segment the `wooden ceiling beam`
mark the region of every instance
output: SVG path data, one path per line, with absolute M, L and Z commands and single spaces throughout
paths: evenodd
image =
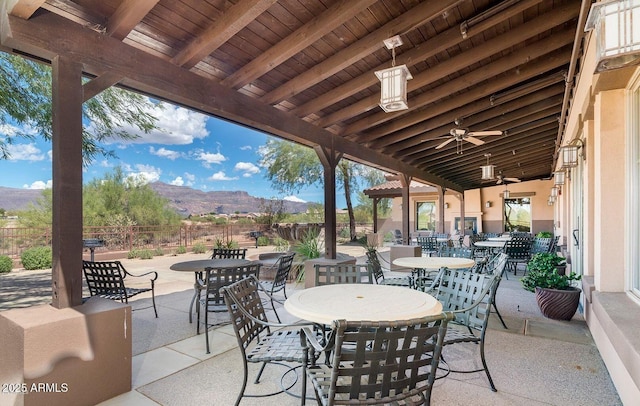
M 500 36 L 496 37 L 442 62 L 439 64 L 416 75 L 412 75 L 414 79 L 407 81 L 408 93 L 423 88 L 444 78 L 459 70 L 461 66 L 470 66 L 492 56 L 506 51 L 528 39 L 535 37 L 577 16 L 578 12 L 575 8 L 565 4 L 564 8 L 560 8 L 551 13 L 542 15 Z M 335 112 L 326 116 L 317 121 L 317 125 L 325 127 L 341 122 L 373 109 L 378 105 L 380 98 L 379 94 L 374 94 Z M 575 30 L 567 29 L 562 32 L 554 35 L 565 35 L 574 40 Z M 385 115 L 389 113 L 380 112 L 376 115 Z M 409 111 L 414 108 L 411 102 Z M 347 135 L 352 131 L 346 130 Z M 465 81 L 461 77 L 459 81 Z M 405 114 L 406 110 L 399 114 Z
M 109 19 L 106 25 L 106 34 L 122 41 L 150 11 L 157 4 L 159 0 L 124 0 Z
M 410 113 L 414 110 L 435 102 L 472 87 L 476 88 L 481 87 L 483 82 L 488 81 L 512 69 L 522 70 L 521 66 L 526 66 L 536 59 L 545 59 L 552 51 L 573 43 L 575 33 L 570 30 L 565 30 L 546 41 L 539 41 L 525 48 L 518 49 L 512 53 L 484 66 L 428 91 L 420 94 L 410 99 L 410 108 L 401 112 L 389 113 L 381 112 L 370 115 L 352 123 L 344 129 L 343 135 L 357 133 L 372 127 L 384 124 L 392 125 L 404 116 L 412 117 Z M 522 75 L 515 72 L 513 85 L 524 80 Z M 488 93 L 492 94 L 509 86 L 504 85 Z M 564 59 L 568 63 L 566 56 L 558 56 Z M 538 72 L 537 75 L 546 71 L 549 69 Z M 474 87 L 475 83 L 480 85 Z M 392 123 L 387 124 L 390 119 Z M 495 84 L 495 80 L 491 81 Z
M 6 12 L 11 15 L 21 18 L 25 19 L 29 19 L 35 12 L 39 8 L 44 4 L 46 0 L 6 0 Z
M 388 68 L 388 64 L 381 64 L 373 69 L 342 85 L 336 87 L 332 92 L 328 92 L 319 97 L 293 109 L 292 112 L 300 117 L 306 117 L 312 114 L 316 114 L 325 108 L 341 101 L 379 82 L 374 72 L 381 69 Z M 398 65 L 404 64 L 409 67 L 445 51 L 449 48 L 458 45 L 466 40 L 460 33 L 460 26 L 455 26 L 396 57 Z M 479 34 L 488 29 L 492 29 L 512 17 L 541 2 L 543 0 L 524 0 L 498 14 L 491 17 L 473 26 L 467 33 L 467 39 Z
M 170 60 L 177 65 L 190 69 L 207 56 L 212 53 L 274 4 L 278 0 L 242 0 L 230 7 L 207 29 L 202 34 L 195 38 L 177 54 Z
M 235 89 L 240 88 L 263 75 L 312 44 L 345 22 L 353 18 L 352 17 L 378 0 L 341 0 L 319 16 L 308 22 L 265 52 L 220 82 L 224 86 Z
M 176 65 L 167 60 L 152 55 L 83 26 L 70 24 L 63 18 L 52 13 L 44 13 L 35 19 L 25 20 L 5 14 L 0 15 L 0 37 L 2 45 L 50 61 L 57 55 L 64 55 L 84 65 L 85 74 L 96 75 L 109 70 L 118 73 L 127 78 L 120 83 L 129 89 L 266 132 L 310 147 L 327 146 L 366 162 L 371 162 L 394 173 L 402 173 L 428 183 L 439 185 L 459 192 L 463 190 L 459 185 L 425 171 L 419 170 L 403 162 L 340 137 L 296 117 L 241 93 L 220 85 Z
M 336 53 L 327 59 L 275 89 L 264 95 L 261 99 L 264 103 L 273 104 L 293 96 L 330 77 L 347 67 L 357 62 L 381 48 L 384 40 L 397 35 L 403 35 L 419 26 L 423 25 L 446 12 L 450 8 L 458 5 L 463 0 L 448 0 L 435 2 L 422 2 L 402 15 L 392 20 L 365 37 L 353 43 L 346 48 Z

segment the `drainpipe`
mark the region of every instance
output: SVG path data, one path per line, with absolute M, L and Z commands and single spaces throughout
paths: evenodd
M 559 157 L 559 148 L 561 144 L 567 113 L 570 98 L 574 85 L 574 78 L 577 66 L 577 62 L 582 50 L 582 42 L 584 35 L 584 28 L 591 4 L 593 0 L 582 0 L 581 9 L 579 14 L 570 62 L 569 69 L 565 81 L 565 88 L 558 132 L 556 140 L 556 146 L 552 168 L 554 171 Z

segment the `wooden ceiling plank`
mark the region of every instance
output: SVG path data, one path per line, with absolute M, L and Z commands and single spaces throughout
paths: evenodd
M 484 100 L 466 104 L 461 108 L 453 110 L 448 114 L 426 119 L 422 122 L 395 133 L 390 134 L 379 139 L 380 142 L 373 142 L 366 144 L 374 149 L 384 149 L 392 153 L 421 144 L 424 139 L 433 138 L 439 135 L 445 135 L 454 123 L 455 119 L 461 117 L 474 117 L 470 122 L 475 124 L 475 118 L 485 121 L 484 117 L 498 117 L 522 109 L 526 111 L 537 108 L 538 103 L 546 104 L 551 100 L 552 102 L 563 99 L 564 85 L 557 85 L 515 100 L 497 110 Z
M 294 109 L 293 112 L 300 117 L 304 117 L 320 112 L 325 108 L 353 95 L 362 90 L 374 85 L 379 82 L 373 71 L 388 68 L 388 64 L 380 64 L 366 73 L 342 85 L 335 88 L 333 92 L 327 93 Z M 460 32 L 459 26 L 455 26 L 415 47 L 397 56 L 397 65 L 404 64 L 410 67 L 417 63 L 425 60 L 447 49 L 465 41 Z M 544 0 L 523 0 L 502 13 L 491 17 L 473 27 L 469 32 L 467 38 L 471 38 L 522 11 L 539 3 Z
M 475 84 L 486 81 L 509 70 L 517 67 L 573 42 L 574 35 L 568 30 L 553 36 L 547 41 L 537 42 L 525 48 L 521 48 L 506 56 L 486 65 L 481 68 L 470 72 L 453 80 L 410 99 L 410 108 L 401 112 L 391 113 L 379 112 L 366 117 L 351 124 L 344 129 L 344 134 L 356 133 L 384 123 L 391 119 L 402 117 L 412 110 L 426 105 L 461 91 Z
M 576 17 L 578 13 L 575 7 L 566 6 L 549 16 L 544 15 L 532 20 L 505 34 L 497 37 L 445 61 L 436 66 L 426 70 L 417 75 L 407 83 L 409 93 L 445 78 L 458 70 L 460 66 L 469 66 L 482 60 L 505 51 L 526 40 L 534 37 L 556 26 Z M 375 94 L 323 118 L 318 121 L 317 125 L 325 127 L 341 122 L 362 112 L 371 110 L 379 104 L 380 96 Z M 573 40 L 576 30 L 568 29 L 562 32 Z
M 25 19 L 29 19 L 35 12 L 39 8 L 47 1 L 45 0 L 6 0 L 6 11 L 11 15 L 21 18 Z
M 382 41 L 395 35 L 400 35 L 439 16 L 450 8 L 458 4 L 462 0 L 446 0 L 448 1 L 430 2 L 422 3 L 384 25 L 372 33 L 350 45 L 334 55 L 262 97 L 262 101 L 269 104 L 273 104 L 295 95 L 335 74 L 384 46 Z
M 260 77 L 296 54 L 351 18 L 356 14 L 369 6 L 377 0 L 342 0 L 317 17 L 308 22 L 266 52 L 254 59 L 249 63 L 221 81 L 221 85 L 231 88 L 239 88 Z
M 205 31 L 202 34 L 195 38 L 172 59 L 174 64 L 190 69 L 218 48 L 272 6 L 278 0 L 242 0 L 231 7 Z
M 455 183 L 416 168 L 378 152 L 330 133 L 292 115 L 201 77 L 172 63 L 81 26 L 68 24 L 68 21 L 54 14 L 41 14 L 37 19 L 25 20 L 4 14 L 0 16 L 1 44 L 51 61 L 56 55 L 64 55 L 84 65 L 86 73 L 94 75 L 107 71 L 117 72 L 127 79 L 121 83 L 133 90 L 199 111 L 219 117 L 308 146 L 331 146 L 344 153 L 347 158 L 351 157 L 383 167 L 392 172 L 403 173 L 425 182 L 438 185 L 460 192 L 462 188 Z M 70 36 L 75 41 L 67 41 Z
M 106 25 L 106 33 L 112 37 L 121 40 L 123 40 L 149 12 L 158 2 L 160 0 L 124 0 L 109 19 Z

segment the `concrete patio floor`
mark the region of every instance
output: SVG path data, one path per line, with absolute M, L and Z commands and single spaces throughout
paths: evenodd
M 486 341 L 486 355 L 490 370 L 498 391 L 492 392 L 483 373 L 465 374 L 452 374 L 436 382 L 432 397 L 432 405 L 622 405 L 583 318 L 577 313 L 570 322 L 549 320 L 542 316 L 536 304 L 534 295 L 522 289 L 518 278 L 510 274 L 509 279 L 502 281 L 497 296 L 497 305 L 509 329 L 504 329 L 493 313 Z M 169 265 L 177 262 L 203 258 L 202 254 L 184 254 L 177 256 L 156 257 L 151 260 L 121 260 L 126 268 L 134 273 L 155 269 L 159 274 L 156 291 L 159 318 L 154 318 L 151 308 L 132 312 L 133 330 L 132 391 L 102 403 L 106 405 L 233 405 L 242 380 L 242 363 L 234 332 L 229 324 L 210 331 L 211 354 L 205 354 L 205 334 L 196 335 L 196 325 L 188 322 L 188 307 L 193 291 L 193 274 L 170 271 Z M 51 271 L 19 271 L 0 276 L 0 310 L 45 303 L 49 300 Z M 280 378 L 286 368 L 268 365 L 259 386 L 252 383 L 257 371 L 257 366 L 250 371 L 247 393 L 268 393 L 279 388 Z M 478 346 L 471 344 L 446 347 L 444 354 L 450 365 L 479 364 Z M 301 400 L 286 394 L 263 398 L 243 398 L 241 405 L 297 405 Z M 357 246 L 339 246 L 338 251 L 352 255 L 364 262 L 364 248 Z M 150 298 L 144 298 L 131 302 L 133 309 L 150 305 Z M 248 249 L 248 257 L 253 257 L 269 248 Z M 280 307 L 277 311 L 289 321 L 295 321 Z M 300 288 L 297 284 L 289 284 L 288 291 Z M 291 390 L 299 392 L 299 381 Z M 314 396 L 310 388 L 307 396 Z

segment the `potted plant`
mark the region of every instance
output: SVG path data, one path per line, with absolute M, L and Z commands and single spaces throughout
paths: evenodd
M 573 282 L 581 279 L 581 275 L 572 272 L 567 276 L 564 271 L 561 275 L 556 268 L 564 263 L 565 258 L 553 253 L 540 253 L 533 256 L 527 267 L 528 272 L 521 280 L 524 289 L 535 293 L 537 302 L 540 309 L 544 316 L 552 319 L 563 320 L 571 320 L 578 306 L 580 297 L 581 289 L 577 287 L 573 286 Z

